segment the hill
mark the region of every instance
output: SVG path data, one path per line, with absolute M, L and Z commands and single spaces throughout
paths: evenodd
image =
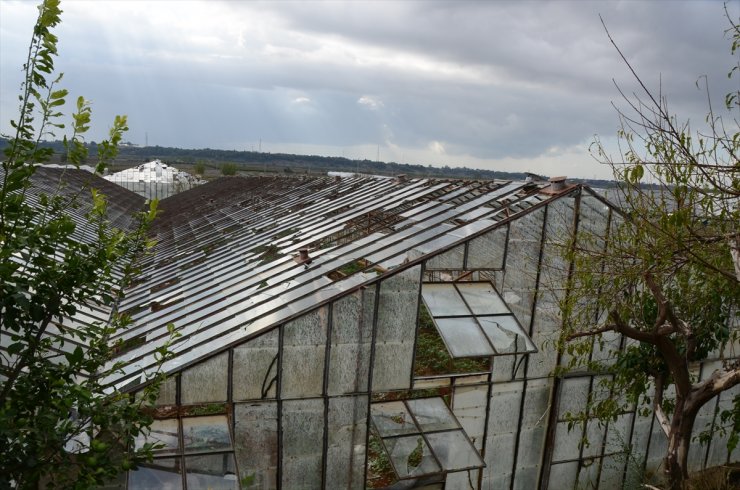
M 404 173 L 410 177 L 434 177 L 438 178 L 524 180 L 528 174 L 517 172 L 508 172 L 460 167 L 439 167 L 366 160 L 353 160 L 342 157 L 334 157 L 248 151 L 209 149 L 187 149 L 171 147 L 151 146 L 142 147 L 130 144 L 122 144 L 112 170 L 117 170 L 155 159 L 159 159 L 167 163 L 187 170 L 197 163 L 202 163 L 212 171 L 206 173 L 217 175 L 220 168 L 225 163 L 235 164 L 240 172 L 266 172 L 290 174 L 322 174 L 329 171 L 350 172 L 393 176 Z M 64 163 L 64 149 L 61 141 L 42 142 L 42 146 L 52 147 L 58 156 L 53 160 L 58 163 Z M 569 179 L 578 182 L 583 182 L 595 187 L 612 187 L 614 182 L 605 180 L 583 179 Z M 88 145 L 91 159 L 97 154 L 97 144 L 91 141 Z M 8 139 L 0 138 L 0 150 L 8 144 Z

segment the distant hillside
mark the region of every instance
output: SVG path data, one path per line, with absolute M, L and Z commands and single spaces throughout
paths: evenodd
M 411 177 L 433 177 L 442 178 L 524 180 L 527 176 L 523 173 L 497 171 L 462 167 L 437 167 L 365 160 L 351 160 L 346 158 L 246 151 L 207 149 L 189 149 L 155 146 L 143 147 L 125 144 L 120 146 L 118 158 L 113 165 L 114 169 L 129 167 L 153 159 L 159 159 L 169 164 L 177 166 L 189 167 L 200 162 L 213 169 L 218 169 L 223 163 L 233 163 L 242 171 L 272 172 L 289 174 L 298 173 L 324 173 L 330 171 L 355 172 L 368 174 L 391 175 L 405 174 Z M 62 163 L 64 153 L 61 141 L 43 142 L 42 145 L 53 148 L 57 155 L 54 161 Z M 573 181 L 584 182 L 595 187 L 610 187 L 614 185 L 614 181 L 586 179 L 569 179 Z M 97 143 L 91 142 L 88 146 L 92 160 L 97 153 Z M 8 145 L 8 140 L 0 138 L 0 150 Z

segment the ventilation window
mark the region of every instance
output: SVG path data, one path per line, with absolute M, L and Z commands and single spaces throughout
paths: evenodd
M 154 458 L 151 462 L 140 464 L 137 469 L 128 473 L 128 488 L 171 488 L 198 489 L 205 488 L 237 490 L 239 488 L 232 440 L 226 415 L 212 416 L 189 417 L 158 420 L 153 422 L 149 433 L 138 437 L 135 444 L 137 449 L 143 447 L 145 443 L 155 443 Z
M 486 465 L 465 432 L 442 398 L 435 397 L 378 403 L 371 405 L 371 416 L 373 424 L 382 442 L 394 471 L 400 480 L 481 468 Z
M 454 358 L 507 355 L 536 352 L 536 348 L 490 282 L 463 282 L 459 283 L 424 283 L 422 287 L 422 298 L 431 315 L 432 319 L 450 354 Z

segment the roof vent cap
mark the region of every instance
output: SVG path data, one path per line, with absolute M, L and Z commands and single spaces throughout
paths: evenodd
M 567 176 L 558 176 L 556 177 L 552 177 L 549 179 L 550 185 L 551 190 L 557 192 L 561 191 L 565 189 L 567 184 L 566 182 Z
M 307 265 L 311 263 L 312 259 L 309 255 L 309 249 L 305 248 L 303 248 L 298 250 L 299 254 L 293 257 L 295 262 L 299 264 L 303 264 Z

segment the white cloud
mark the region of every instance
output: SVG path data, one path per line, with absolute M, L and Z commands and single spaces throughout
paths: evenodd
M 372 110 L 376 110 L 381 108 L 385 105 L 383 103 L 380 99 L 366 95 L 362 95 L 357 101 L 358 104 Z
M 444 146 L 441 142 L 437 141 L 433 141 L 429 143 L 428 148 L 434 153 L 438 155 L 442 155 L 446 153 L 445 147 Z
M 299 105 L 311 103 L 311 99 L 307 97 L 303 96 L 295 97 L 292 101 L 293 104 L 299 104 Z

